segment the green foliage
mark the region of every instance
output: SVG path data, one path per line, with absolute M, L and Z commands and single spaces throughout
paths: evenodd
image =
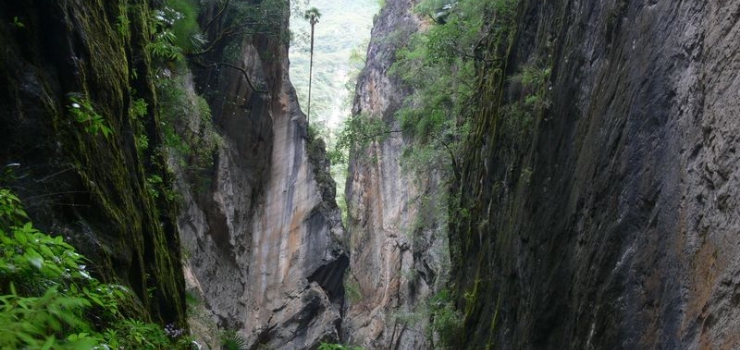
M 226 27 L 230 27 L 240 29 L 243 34 L 252 34 L 281 35 L 285 32 L 282 21 L 289 5 L 287 1 L 277 0 L 264 0 L 259 2 L 254 2 L 232 1 L 229 3 L 230 9 L 226 10 L 232 14 L 226 20 Z
M 449 291 L 445 289 L 440 291 L 430 300 L 431 320 L 431 328 L 439 337 L 440 341 L 445 348 L 455 348 L 462 339 L 460 337 L 462 333 L 463 319 L 462 315 L 453 305 Z
M 147 46 L 148 50 L 154 58 L 166 61 L 172 61 L 179 62 L 184 60 L 186 54 L 200 50 L 205 44 L 205 39 L 197 23 L 197 11 L 194 3 L 190 0 L 167 0 L 163 8 L 155 10 L 150 16 L 151 20 L 150 27 L 152 39 Z
M 205 53 L 215 50 L 220 50 L 231 47 L 230 54 L 221 55 L 225 62 L 236 63 L 239 58 L 238 49 L 246 36 L 261 35 L 274 38 L 276 37 L 288 44 L 290 37 L 289 31 L 283 25 L 283 18 L 289 7 L 289 2 L 281 0 L 241 1 L 223 0 L 225 1 L 210 2 L 205 6 L 213 6 L 212 10 L 206 11 L 214 14 L 204 26 L 203 30 L 209 33 L 207 38 L 203 36 L 203 44 L 200 49 L 193 53 L 192 57 L 196 58 Z
M 240 335 L 234 331 L 224 331 L 221 336 L 221 349 L 226 350 L 247 350 L 248 345 L 246 340 Z
M 319 347 L 318 350 L 363 350 L 363 348 L 357 346 L 345 345 L 333 343 L 328 343 L 322 342 Z
M 323 189 L 327 189 L 331 191 L 335 191 L 335 183 L 330 173 L 325 171 L 325 168 L 321 165 L 325 160 L 326 145 L 324 139 L 320 135 L 319 129 L 314 126 L 308 125 L 308 136 L 306 144 L 309 158 L 314 165 L 313 172 L 316 180 L 321 185 Z
M 308 21 L 313 26 L 318 23 L 321 16 L 321 15 L 320 11 L 315 7 L 313 7 L 309 9 L 304 13 L 304 19 Z
M 113 325 L 113 328 L 107 331 L 107 335 L 112 339 L 116 339 L 109 344 L 114 348 L 135 349 L 165 349 L 172 346 L 172 342 L 163 328 L 155 324 L 148 323 L 133 319 L 125 319 Z
M 501 50 L 512 42 L 518 0 L 494 0 L 472 1 L 427 0 L 417 4 L 416 11 L 433 18 L 433 24 L 421 32 L 414 34 L 406 46 L 396 51 L 396 60 L 390 72 L 401 79 L 412 91 L 396 114 L 404 135 L 412 141 L 405 151 L 405 170 L 425 174 L 435 169 L 454 172 L 455 178 L 461 177 L 461 170 L 458 166 L 463 152 L 463 143 L 471 131 L 471 122 L 485 108 L 475 102 L 480 98 L 481 69 L 503 72 Z M 513 132 L 512 139 L 524 140 L 533 123 L 529 111 L 545 109 L 549 103 L 545 96 L 545 90 L 538 89 L 536 93 L 529 96 L 501 113 L 508 115 L 506 132 Z M 525 70 L 522 78 L 527 84 L 543 86 L 549 75 L 549 69 Z
M 363 149 L 375 142 L 382 142 L 388 138 L 395 131 L 388 128 L 381 118 L 362 113 L 345 119 L 336 139 L 335 149 L 330 155 L 331 162 L 346 162 L 347 150 L 353 149 Z
M 124 307 L 136 302 L 136 297 L 127 289 L 118 285 L 101 283 L 90 275 L 85 266 L 86 259 L 82 256 L 60 236 L 52 237 L 34 228 L 21 206 L 17 197 L 7 189 L 0 189 L 0 349 L 90 349 L 94 348 L 163 349 L 180 348 L 187 344 L 187 338 L 182 335 L 182 331 L 171 327 L 169 332 L 156 325 L 126 317 Z
M 139 119 L 147 115 L 148 106 L 146 102 L 142 99 L 134 99 L 131 104 L 129 111 L 129 116 L 133 119 Z
M 12 226 L 9 231 L 3 230 L 4 235 L 0 237 L 0 282 L 0 292 L 7 293 L 11 288 L 11 284 L 25 294 L 39 295 L 45 290 L 52 287 L 59 286 L 65 291 L 73 286 L 81 279 L 89 278 L 79 255 L 75 253 L 73 248 L 63 241 L 61 237 L 52 238 L 38 231 L 29 222 L 21 226 Z
M 13 226 L 17 226 L 28 220 L 28 216 L 21 206 L 21 203 L 18 197 L 11 191 L 7 189 L 0 188 L 0 230 L 7 232 Z
M 511 96 L 515 99 L 500 107 L 501 115 L 501 136 L 506 145 L 514 149 L 521 150 L 530 138 L 534 127 L 535 116 L 540 115 L 551 105 L 549 94 L 549 86 L 550 68 L 544 68 L 533 65 L 528 65 L 523 68 L 521 73 L 509 78 L 509 85 L 520 85 L 522 92 L 521 96 Z
M 505 108 L 501 108 L 499 101 L 503 95 L 505 65 L 514 37 L 518 0 L 424 0 L 416 7 L 417 11 L 431 18 L 431 24 L 413 36 L 406 46 L 396 51 L 396 61 L 389 72 L 404 82 L 411 92 L 395 115 L 407 142 L 403 164 L 405 170 L 421 175 L 420 184 L 429 186 L 428 174 L 438 169 L 443 184 L 458 184 L 463 178 L 462 160 L 468 158 L 469 149 L 465 147 L 472 136 L 481 137 L 472 126 L 491 122 L 497 126 L 506 125 L 502 129 L 493 128 L 497 134 L 504 133 L 521 143 L 527 138 L 534 123 L 535 112 L 547 107 L 546 83 L 549 78 L 549 70 L 538 65 L 521 73 L 520 81 L 524 92 L 535 91 L 534 97 L 524 96 Z M 426 303 L 417 307 L 414 311 L 399 315 L 399 319 L 408 324 L 422 324 L 436 348 L 458 348 L 462 340 L 465 315 L 452 300 L 460 299 L 443 289 Z M 440 227 L 455 227 L 459 220 L 468 220 L 471 212 L 458 207 L 459 197 L 438 190 L 421 194 L 417 200 L 419 215 L 408 231 L 414 247 L 429 244 L 419 232 Z M 480 148 L 483 143 L 475 139 L 475 147 Z
M 190 0 L 166 0 L 166 6 L 162 9 L 157 11 L 156 15 L 164 19 L 167 23 L 169 28 L 175 37 L 174 44 L 181 48 L 183 52 L 188 53 L 200 49 L 203 45 L 205 40 L 197 21 L 198 12 L 194 1 Z
M 38 349 L 88 349 L 98 344 L 100 340 L 93 338 L 88 338 L 86 332 L 87 324 L 82 318 L 82 310 L 90 306 L 88 301 L 79 297 L 66 297 L 55 287 L 51 287 L 40 297 L 19 296 L 13 287 L 9 293 L 0 296 L 0 348 L 7 349 L 33 348 Z
M 161 28 L 161 31 L 153 33 L 153 38 L 147 45 L 147 49 L 154 58 L 167 61 L 182 61 L 185 56 L 182 48 L 176 45 L 177 38 L 173 32 L 167 29 L 157 21 L 154 22 L 158 24 L 152 27 L 157 28 Z
M 451 293 L 446 289 L 442 289 L 436 293 L 430 298 L 416 306 L 416 309 L 412 312 L 400 312 L 395 315 L 398 321 L 410 326 L 423 326 L 428 322 L 429 326 L 424 331 L 434 349 L 454 349 L 458 348 L 462 340 L 463 328 L 463 316 L 461 312 L 456 309 L 453 302 Z
M 541 111 L 547 108 L 551 105 L 548 94 L 548 81 L 550 76 L 551 70 L 549 67 L 545 68 L 530 66 L 526 66 L 523 71 L 522 76 L 522 83 L 524 87 L 529 93 L 525 96 L 524 106 L 531 108 L 535 111 Z
M 14 16 L 13 19 L 13 25 L 18 28 L 24 28 L 25 26 L 19 18 L 20 17 Z
M 433 25 L 425 31 L 415 34 L 407 46 L 396 51 L 396 61 L 390 71 L 412 89 L 412 94 L 405 99 L 404 106 L 396 114 L 405 135 L 409 136 L 414 143 L 405 153 L 410 161 L 406 162 L 407 168 L 421 174 L 433 169 L 451 169 L 456 173 L 460 172 L 456 165 L 461 153 L 461 143 L 469 131 L 469 117 L 474 113 L 472 101 L 476 92 L 475 86 L 477 81 L 476 66 L 481 63 L 482 57 L 477 49 L 484 34 L 480 32 L 485 26 L 493 1 L 458 1 L 453 5 L 445 1 L 424 1 L 417 6 L 417 11 L 434 16 L 444 7 L 445 20 Z
M 116 19 L 116 29 L 121 37 L 126 38 L 130 37 L 130 29 L 131 21 L 128 15 L 128 6 L 124 3 L 119 4 L 119 11 L 120 15 Z
M 160 100 L 160 123 L 163 141 L 167 151 L 185 171 L 194 185 L 200 186 L 208 177 L 206 173 L 212 168 L 218 146 L 223 142 L 221 137 L 216 131 L 212 121 L 210 107 L 204 98 L 188 91 L 186 78 L 182 76 L 174 76 L 172 77 L 163 77 L 155 81 Z
M 70 96 L 70 105 L 68 106 L 68 110 L 78 123 L 82 124 L 87 132 L 93 135 L 98 135 L 102 133 L 106 140 L 112 133 L 112 131 L 103 117 L 95 111 L 90 101 L 85 98 L 77 96 Z
M 357 280 L 353 278 L 350 271 L 347 271 L 345 274 L 344 285 L 346 298 L 353 304 L 360 302 L 362 300 L 362 296 L 359 284 Z
M 136 125 L 136 131 L 134 135 L 137 149 L 141 157 L 144 153 L 149 147 L 149 139 L 145 131 L 144 120 L 148 113 L 148 104 L 142 99 L 134 99 L 131 104 L 129 110 L 129 116 Z M 132 91 L 131 96 L 136 95 Z
M 162 177 L 159 175 L 153 174 L 146 178 L 147 189 L 151 196 L 155 198 L 158 198 L 160 194 L 158 190 L 163 184 L 164 183 Z

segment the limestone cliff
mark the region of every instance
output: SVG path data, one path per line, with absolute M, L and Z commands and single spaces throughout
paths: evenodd
M 739 347 L 738 326 L 738 183 L 739 79 L 740 3 L 729 1 L 525 1 L 519 3 L 519 19 L 511 49 L 505 52 L 505 72 L 512 76 L 530 62 L 540 62 L 552 70 L 546 86 L 553 104 L 537 116 L 531 136 L 515 153 L 497 127 L 504 121 L 496 108 L 510 101 L 513 84 L 492 69 L 480 72 L 496 82 L 481 86 L 481 96 L 490 107 L 477 120 L 464 165 L 461 204 L 472 216 L 456 225 L 454 265 L 461 309 L 466 310 L 465 333 L 460 339 L 465 348 L 546 349 L 731 349 Z
M 43 230 L 62 237 L 89 258 L 91 270 L 104 281 L 129 285 L 141 302 L 142 310 L 124 310 L 144 319 L 151 317 L 156 322 L 185 327 L 184 282 L 181 271 L 179 238 L 175 223 L 174 204 L 164 196 L 153 196 L 166 188 L 150 186 L 146 177 L 156 175 L 161 185 L 169 184 L 168 175 L 163 169 L 164 158 L 155 149 L 161 145 L 151 58 L 144 49 L 149 40 L 149 9 L 147 0 L 71 1 L 5 1 L 0 4 L 0 125 L 0 185 L 9 187 L 22 198 L 34 223 Z M 146 124 L 137 124 L 130 114 L 134 98 L 144 101 L 150 106 L 141 117 Z M 81 109 L 84 117 L 99 116 L 98 124 L 76 118 L 71 108 Z M 148 137 L 150 149 L 141 153 L 136 146 L 138 137 Z M 106 136 L 92 126 L 107 126 L 111 132 Z
M 336 341 L 339 337 L 340 311 L 344 293 L 342 280 L 348 261 L 340 212 L 334 201 L 334 188 L 320 142 L 309 138 L 305 116 L 300 110 L 288 75 L 287 36 L 288 2 L 280 2 L 283 6 L 274 24 L 281 35 L 259 34 L 246 36 L 237 43 L 238 58 L 227 66 L 212 63 L 225 62 L 223 46 L 212 52 L 196 72 L 197 89 L 208 96 L 213 112 L 213 119 L 223 138 L 205 188 L 185 189 L 185 204 L 178 225 L 183 234 L 184 245 L 189 254 L 187 268 L 192 289 L 197 292 L 221 329 L 236 330 L 245 337 L 250 347 L 265 346 L 277 349 L 315 349 L 321 341 Z M 202 23 L 209 23 L 219 12 L 217 8 L 205 13 Z M 218 35 L 220 29 L 216 26 L 208 28 L 212 39 Z
M 350 271 L 347 278 L 348 296 L 344 328 L 344 341 L 371 349 L 431 349 L 424 317 L 413 316 L 417 309 L 435 290 L 441 280 L 440 275 L 445 273 L 446 247 L 437 227 L 445 224 L 438 222 L 420 223 L 423 198 L 436 184 L 441 174 L 425 174 L 421 182 L 418 175 L 403 167 L 403 153 L 409 141 L 397 132 L 393 132 L 385 139 L 352 151 L 346 189 L 349 212 L 348 229 L 351 236 L 351 254 Z M 405 46 L 412 34 L 418 30 L 423 21 L 411 10 L 418 1 L 400 0 L 386 2 L 374 24 L 365 67 L 359 76 L 353 110 L 355 116 L 381 119 L 389 130 L 398 130 L 398 122 L 395 115 L 409 91 L 391 70 L 397 50 Z

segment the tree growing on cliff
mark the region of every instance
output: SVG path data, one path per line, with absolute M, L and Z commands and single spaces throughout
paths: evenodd
M 315 7 L 313 7 L 305 12 L 304 17 L 307 21 L 308 20 L 311 26 L 310 51 L 309 76 L 308 100 L 307 115 L 307 124 L 310 120 L 311 93 L 312 79 L 313 55 L 314 51 L 314 32 L 315 26 L 318 22 L 321 15 L 320 11 Z

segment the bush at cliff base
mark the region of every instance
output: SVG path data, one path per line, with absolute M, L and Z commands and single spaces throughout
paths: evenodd
M 160 349 L 187 348 L 190 342 L 182 331 L 170 326 L 164 329 L 158 325 L 124 316 L 122 310 L 131 303 L 138 303 L 138 299 L 125 287 L 113 284 L 105 284 L 92 277 L 86 267 L 87 260 L 59 236 L 53 237 L 34 228 L 16 195 L 9 190 L 0 188 L 0 349 Z

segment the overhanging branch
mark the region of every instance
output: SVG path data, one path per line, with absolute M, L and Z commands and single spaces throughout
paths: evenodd
M 229 63 L 223 62 L 219 62 L 208 65 L 204 65 L 199 63 L 195 63 L 204 68 L 217 68 L 223 66 L 231 68 L 237 70 L 241 72 L 251 89 L 256 93 L 265 94 L 269 93 L 269 91 L 256 88 L 253 84 L 251 80 L 247 71 L 243 68 Z

